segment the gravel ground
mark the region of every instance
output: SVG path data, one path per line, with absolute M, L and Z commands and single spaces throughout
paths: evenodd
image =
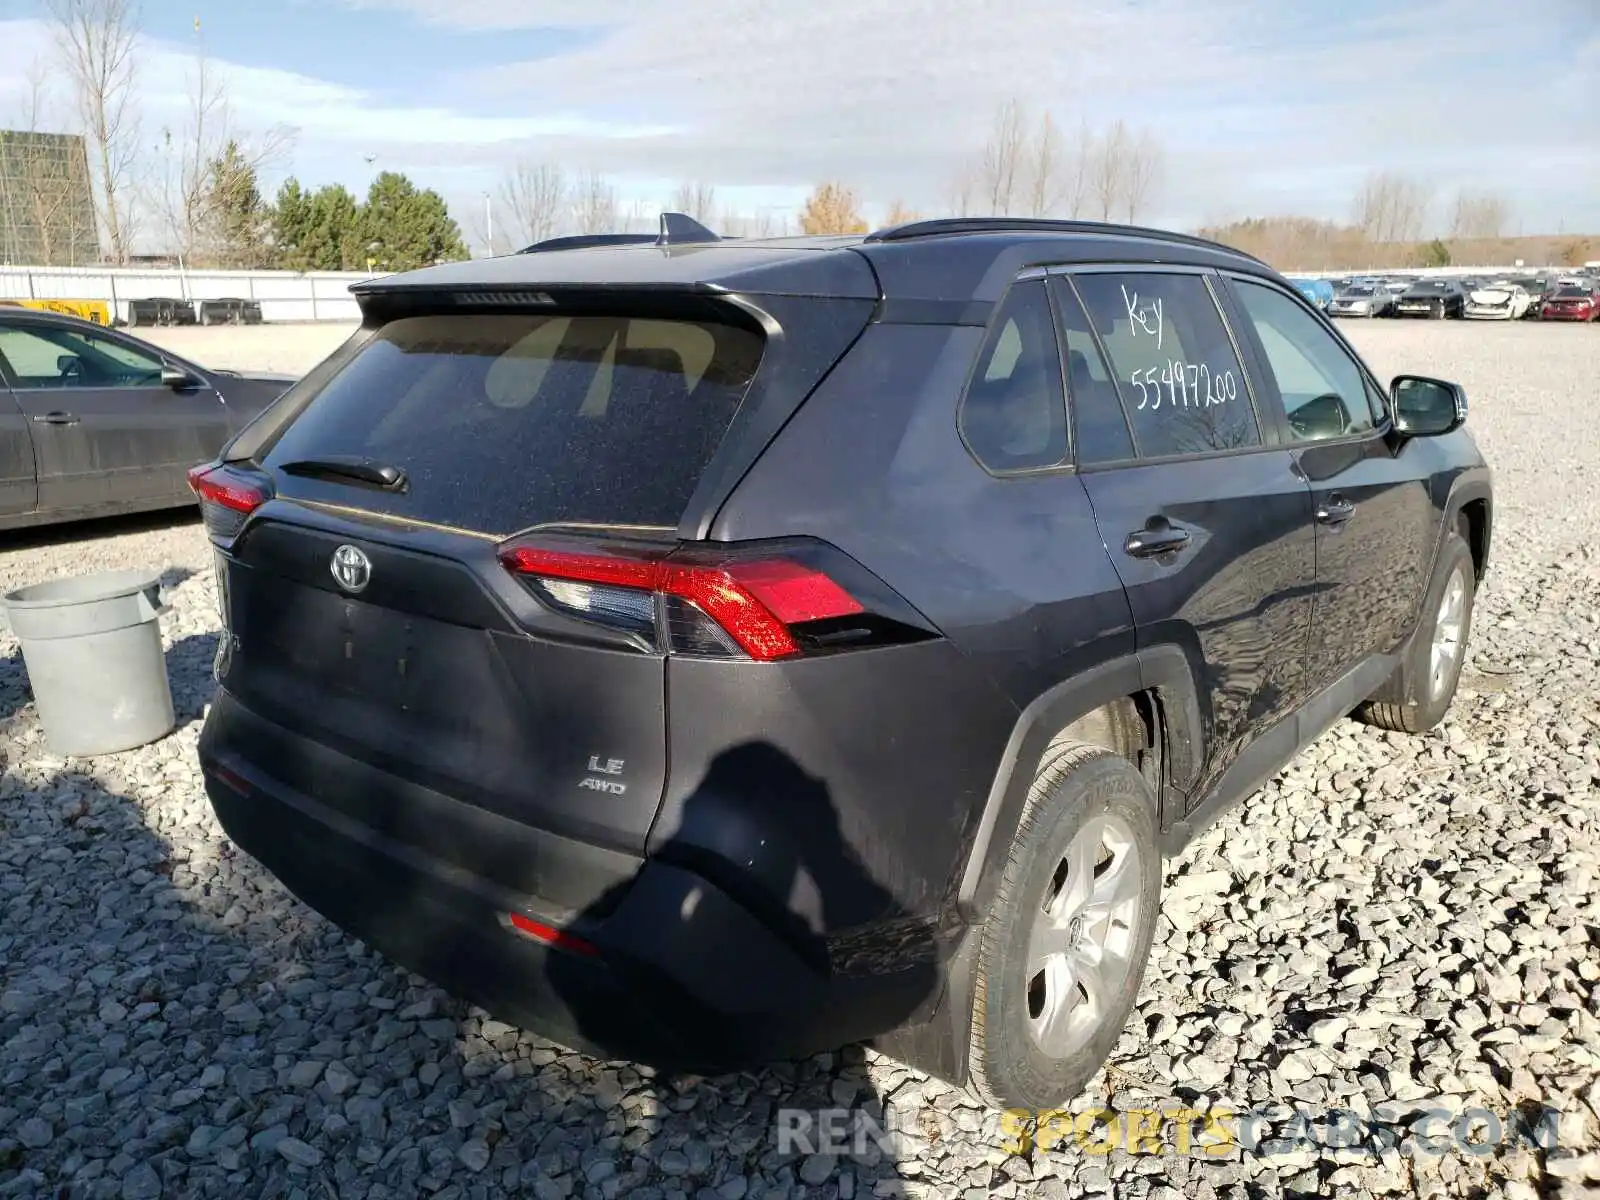
M 1600 442 L 1592 415 L 1600 329 L 1373 323 L 1348 328 L 1382 374 L 1408 369 L 1459 378 L 1475 403 L 1471 424 L 1496 470 L 1500 502 L 1489 581 L 1479 601 L 1468 666 L 1453 714 L 1433 735 L 1409 739 L 1344 722 L 1172 864 L 1153 958 L 1135 1019 L 1080 1111 L 1107 1104 L 1125 1117 L 1120 1147 L 1023 1145 L 1014 1126 L 888 1060 L 857 1050 L 719 1080 L 655 1080 L 625 1065 L 594 1063 L 489 1020 L 376 957 L 305 909 L 221 837 L 198 782 L 193 758 L 217 624 L 207 544 L 189 516 L 34 532 L 0 541 L 0 580 L 6 587 L 97 567 L 155 564 L 166 570 L 173 610 L 163 623 L 181 726 L 158 745 L 96 761 L 62 761 L 43 744 L 15 640 L 0 636 L 0 1196 L 541 1197 L 937 1196 L 1198 1198 L 1321 1195 L 1579 1196 L 1600 1193 L 1600 532 Z M 343 328 L 164 331 L 160 339 L 215 364 L 302 369 L 338 342 Z M 783 1143 L 777 1109 L 849 1109 L 845 1131 L 888 1126 L 892 1138 L 846 1140 L 842 1156 Z M 1446 1135 L 1457 1113 L 1522 1113 L 1533 1134 L 1514 1143 L 1454 1144 Z M 1161 1113 L 1215 1106 L 1254 1116 L 1192 1141 Z M 1158 1114 L 1130 1140 L 1125 1118 Z

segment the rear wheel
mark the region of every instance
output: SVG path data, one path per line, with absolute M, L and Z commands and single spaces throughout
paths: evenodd
M 1424 621 L 1395 674 L 1355 715 L 1365 723 L 1393 731 L 1420 733 L 1436 727 L 1449 709 L 1457 687 L 1466 652 L 1475 593 L 1476 574 L 1471 554 L 1463 538 L 1452 532 L 1442 552 L 1439 567 L 1428 596 Z
M 1155 801 L 1145 780 L 1127 760 L 1100 747 L 1071 743 L 1052 752 L 1035 781 L 995 899 L 981 933 L 969 1049 L 970 1089 L 982 1102 L 997 1107 L 1035 1110 L 1058 1107 L 1079 1094 L 1113 1048 L 1132 1010 L 1149 953 L 1158 903 L 1161 866 L 1155 826 Z

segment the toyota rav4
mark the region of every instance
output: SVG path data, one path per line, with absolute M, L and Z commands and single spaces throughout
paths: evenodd
M 1466 430 L 1463 390 L 1441 379 L 1401 375 L 1386 388 L 1295 287 L 1255 258 L 1184 235 L 1106 224 L 988 219 L 931 220 L 852 237 L 731 241 L 669 213 L 655 242 L 596 240 L 390 276 L 359 284 L 360 330 L 192 477 L 214 548 L 224 627 L 200 750 L 207 790 L 225 832 L 307 903 L 390 957 L 504 1019 L 590 1053 L 709 1073 L 865 1041 L 998 1105 L 1051 1107 L 1080 1091 L 1116 1042 L 1135 1002 L 1158 913 L 1162 859 L 1342 717 L 1417 734 L 1440 722 L 1455 691 L 1492 532 L 1491 476 Z

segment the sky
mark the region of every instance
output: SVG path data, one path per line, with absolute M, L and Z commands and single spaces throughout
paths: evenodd
M 277 126 L 294 130 L 289 155 L 266 182 L 292 173 L 309 186 L 338 181 L 361 193 L 377 170 L 399 170 L 445 194 L 470 240 L 482 240 L 499 182 L 515 162 L 547 162 L 608 175 L 623 202 L 654 212 L 684 179 L 714 183 L 719 208 L 745 214 L 794 212 L 814 183 L 836 178 L 854 187 L 875 219 L 897 198 L 914 209 L 939 209 L 962 162 L 980 149 L 998 106 L 1011 98 L 1073 130 L 1121 119 L 1156 136 L 1166 153 L 1145 222 L 1183 228 L 1248 216 L 1294 214 L 1346 220 L 1359 183 L 1373 170 L 1401 170 L 1435 186 L 1434 224 L 1442 226 L 1457 190 L 1496 192 L 1511 203 L 1515 233 L 1600 232 L 1600 0 L 1030 0 L 226 0 L 144 0 L 138 79 L 143 137 L 154 152 L 162 128 L 181 129 L 198 43 L 228 84 L 234 126 L 251 137 Z M 0 0 L 0 127 L 16 120 L 30 63 L 50 62 L 51 42 L 38 0 Z M 72 127 L 70 96 L 57 78 L 52 125 Z

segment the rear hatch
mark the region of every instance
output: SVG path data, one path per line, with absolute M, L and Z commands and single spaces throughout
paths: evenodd
M 872 313 L 870 300 L 844 302 L 853 319 L 841 323 L 838 302 L 781 297 L 784 338 L 767 336 L 779 324 L 705 296 L 687 297 L 680 313 L 660 293 L 632 304 L 623 295 L 566 312 L 512 307 L 473 312 L 411 296 L 281 428 L 194 479 L 217 550 L 228 637 L 218 675 L 230 699 L 277 727 L 378 771 L 359 786 L 332 783 L 286 740 L 252 765 L 303 794 L 449 858 L 449 831 L 405 824 L 390 795 L 419 784 L 460 803 L 553 833 L 632 854 L 642 852 L 667 779 L 666 651 L 657 621 L 673 620 L 671 636 L 739 653 L 737 624 L 695 622 L 739 589 L 807 617 L 805 584 L 683 552 L 683 533 L 710 480 L 732 477 L 783 415 L 842 352 Z M 669 610 L 674 588 L 696 587 L 693 611 Z M 825 335 L 792 327 L 826 308 Z M 812 359 L 802 371 L 783 357 L 803 350 Z

